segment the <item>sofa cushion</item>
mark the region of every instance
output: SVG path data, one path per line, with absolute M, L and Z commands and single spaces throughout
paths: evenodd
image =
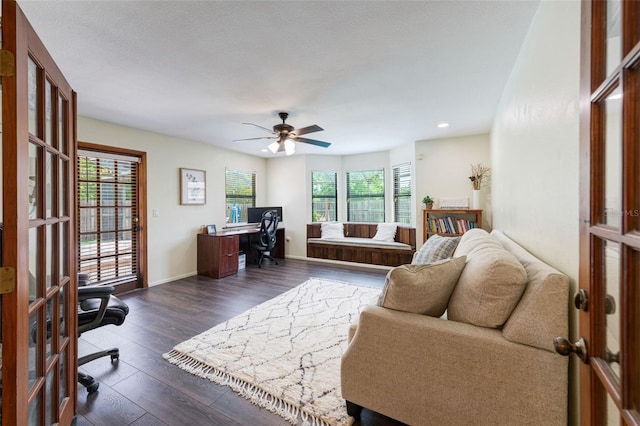
M 467 262 L 449 302 L 447 313 L 448 319 L 455 321 L 464 322 L 484 327 L 497 328 L 502 326 L 509 317 L 521 297 L 527 282 L 527 274 L 523 266 L 512 254 L 505 250 L 496 238 L 483 231 L 463 236 L 455 254 L 467 252 Z
M 505 248 L 516 257 L 526 270 L 528 279 L 525 291 L 521 299 L 505 324 L 502 331 L 505 338 L 510 341 L 549 350 L 554 352 L 553 337 L 569 335 L 567 303 L 569 291 L 569 278 L 537 258 L 499 231 L 493 230 L 491 235 L 496 237 Z
M 397 223 L 379 223 L 377 226 L 377 231 L 373 239 L 381 241 L 391 242 L 395 241 L 395 237 L 397 229 Z
M 384 287 L 378 301 L 378 305 L 387 308 L 407 312 L 439 317 L 443 314 L 458 279 L 465 266 L 466 257 L 447 259 L 434 263 L 423 265 L 403 265 L 392 269 L 387 275 Z
M 321 222 L 321 239 L 334 238 L 344 238 L 344 228 L 343 223 L 339 222 Z
M 431 236 L 413 256 L 412 264 L 426 264 L 431 263 L 451 257 L 456 249 L 461 237 L 445 237 L 437 235 Z

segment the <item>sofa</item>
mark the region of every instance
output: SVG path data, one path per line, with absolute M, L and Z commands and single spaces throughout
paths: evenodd
M 461 237 L 451 258 L 426 265 L 403 265 L 388 272 L 385 288 L 375 303 L 364 308 L 349 334 L 349 344 L 341 360 L 341 391 L 350 415 L 357 417 L 363 407 L 410 425 L 567 425 L 568 359 L 554 352 L 553 337 L 568 335 L 569 282 L 567 277 L 535 257 L 500 231 L 471 230 Z M 388 297 L 395 291 L 406 288 L 441 292 L 424 298 L 410 293 Z M 438 299 L 437 306 L 421 311 L 416 307 L 419 300 Z M 441 291 L 442 280 L 453 280 L 452 290 Z M 444 265 L 458 265 L 459 271 L 438 271 Z M 502 290 L 511 292 L 511 301 L 505 304 L 501 294 Z M 415 274 L 423 274 L 426 279 L 419 283 Z
M 324 222 L 307 224 L 307 257 L 386 266 L 395 266 L 410 263 L 415 252 L 416 246 L 416 229 L 412 227 L 390 223 L 386 224 L 345 222 Z M 389 238 L 377 238 L 380 226 L 393 231 L 393 235 L 389 233 Z M 337 227 L 341 229 L 341 233 L 328 235 L 322 228 Z

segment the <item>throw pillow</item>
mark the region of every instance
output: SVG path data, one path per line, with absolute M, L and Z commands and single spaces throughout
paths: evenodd
M 463 322 L 490 328 L 499 328 L 504 324 L 519 301 L 525 289 L 527 281 L 527 273 L 523 266 L 513 255 L 503 248 L 499 248 L 490 243 L 485 246 L 477 246 L 467 256 L 467 263 L 459 279 L 448 305 L 447 314 L 449 320 Z
M 378 301 L 378 305 L 386 308 L 436 317 L 442 316 L 446 309 L 450 297 L 454 289 L 459 277 L 465 266 L 466 256 L 446 260 L 426 265 L 403 265 L 392 269 L 387 275 L 384 287 Z
M 379 223 L 377 227 L 377 231 L 373 239 L 383 241 L 390 242 L 394 242 L 397 229 L 397 224 L 393 223 Z
M 461 237 L 445 237 L 437 235 L 434 235 L 427 239 L 427 240 L 423 245 L 414 255 L 411 264 L 426 264 L 431 263 L 451 257 L 456 249 Z
M 344 238 L 344 230 L 343 223 L 339 222 L 321 222 L 321 239 L 336 238 Z

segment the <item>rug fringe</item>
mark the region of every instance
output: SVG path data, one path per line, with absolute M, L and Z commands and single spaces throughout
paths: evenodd
M 196 360 L 187 355 L 174 350 L 162 355 L 167 361 L 190 373 L 228 387 L 241 396 L 258 406 L 280 416 L 293 425 L 298 425 L 298 416 L 300 416 L 302 421 L 302 426 L 334 426 L 329 423 L 300 408 L 272 395 L 264 390 L 241 379 L 236 378 L 225 372 Z M 353 422 L 353 417 L 348 417 L 346 425 L 351 425 Z

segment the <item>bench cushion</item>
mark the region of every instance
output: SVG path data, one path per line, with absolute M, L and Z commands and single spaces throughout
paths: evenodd
M 308 243 L 313 244 L 318 244 L 341 245 L 357 247 L 395 249 L 412 250 L 410 245 L 393 241 L 393 242 L 382 241 L 380 240 L 375 240 L 371 238 L 346 237 L 344 238 L 308 238 Z

